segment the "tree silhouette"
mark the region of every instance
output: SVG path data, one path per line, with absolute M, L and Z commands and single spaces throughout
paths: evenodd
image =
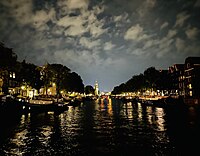
M 7 94 L 8 93 L 9 79 L 10 72 L 13 72 L 16 64 L 17 62 L 17 56 L 13 51 L 11 48 L 7 48 L 3 43 L 0 43 L 0 78 L 4 80 L 3 81 L 2 91 Z
M 87 85 L 85 88 L 85 94 L 93 94 L 94 95 L 95 90 L 94 89 L 91 85 Z
M 56 85 L 56 93 L 58 97 L 60 94 L 61 89 L 65 89 L 64 84 L 64 83 L 67 79 L 67 77 L 68 77 L 71 70 L 67 67 L 60 64 L 50 64 L 49 63 L 48 68 L 50 75 L 51 82 L 54 82 Z
M 29 63 L 25 63 L 27 62 L 24 60 L 20 63 L 19 62 L 17 68 L 18 68 L 16 72 L 18 76 L 17 75 L 17 80 L 20 84 L 21 85 L 25 84 L 32 87 L 33 88 L 37 89 L 39 91 L 40 87 L 41 89 L 42 84 L 42 80 L 40 78 L 40 71 L 39 71 L 37 66 L 33 64 Z
M 154 68 L 156 67 L 151 67 L 147 68 L 144 72 L 144 74 L 147 84 L 147 86 L 151 89 L 155 89 L 156 88 L 156 84 L 159 78 L 159 71 Z
M 7 69 L 11 68 L 16 64 L 17 60 L 17 56 L 13 51 L 11 48 L 4 47 L 6 46 L 2 43 L 0 43 L 0 68 L 3 69 Z

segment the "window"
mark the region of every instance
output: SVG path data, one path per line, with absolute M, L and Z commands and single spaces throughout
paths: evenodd
M 191 92 L 190 90 L 189 95 L 192 96 L 192 91 Z
M 15 73 L 13 73 L 13 77 L 15 80 Z

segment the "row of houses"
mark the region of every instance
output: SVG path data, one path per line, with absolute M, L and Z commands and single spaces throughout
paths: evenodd
M 169 67 L 168 72 L 170 75 L 172 79 L 172 91 L 174 94 L 182 96 L 186 98 L 200 98 L 200 57 L 188 57 L 184 60 L 186 61 L 182 64 L 175 64 Z
M 56 87 L 55 83 L 53 83 L 50 85 L 49 85 L 47 89 L 42 86 L 39 91 L 36 89 L 27 84 L 26 82 L 22 83 L 18 82 L 17 76 L 15 72 L 13 72 L 9 71 L 8 77 L 5 79 L 2 77 L 0 77 L 0 95 L 6 94 L 5 93 L 3 90 L 4 83 L 8 83 L 6 84 L 8 85 L 6 91 L 7 89 L 8 94 L 13 95 L 18 95 L 26 97 L 30 97 L 31 98 L 35 96 L 42 95 L 50 95 L 55 96 L 57 92 L 56 91 Z M 42 74 L 41 75 L 42 77 Z
M 165 72 L 165 70 L 161 70 L 165 73 L 168 73 L 170 75 L 172 82 L 172 87 L 170 91 L 170 94 L 175 95 L 182 96 L 186 98 L 199 98 L 200 100 L 200 57 L 187 57 L 184 63 L 182 64 L 175 64 L 169 67 L 169 69 Z M 20 86 L 16 80 L 16 76 L 14 72 L 10 72 L 8 82 L 8 90 L 10 94 L 14 94 L 18 93 L 23 96 L 35 96 L 32 94 L 42 94 L 55 95 L 56 93 L 56 87 L 53 83 L 47 90 L 43 88 L 42 87 L 39 93 L 36 92 L 38 91 L 25 84 L 21 86 Z M 0 94 L 3 93 L 2 88 L 4 83 L 2 78 L 0 76 Z M 48 93 L 45 93 L 46 90 Z M 97 84 L 97 88 L 98 90 L 98 86 Z

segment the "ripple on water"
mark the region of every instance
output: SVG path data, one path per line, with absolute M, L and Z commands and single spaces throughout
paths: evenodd
M 183 137 L 179 133 L 179 131 L 191 127 L 194 129 L 198 123 L 195 117 L 198 117 L 198 113 L 190 110 L 190 117 L 188 121 L 189 122 L 194 124 L 186 127 L 183 122 L 178 122 L 178 130 L 174 127 L 179 119 L 175 118 L 177 114 L 175 115 L 168 114 L 163 108 L 157 108 L 149 106 L 145 107 L 139 104 L 127 103 L 122 103 L 119 101 L 110 101 L 105 108 L 105 105 L 93 102 L 86 102 L 78 107 L 71 107 L 66 111 L 58 115 L 51 113 L 43 114 L 30 114 L 22 117 L 17 124 L 15 123 L 12 128 L 7 127 L 10 131 L 3 130 L 4 134 L 7 138 L 1 141 L 0 152 L 4 155 L 25 155 L 29 156 L 34 155 L 67 155 L 71 156 L 80 155 L 111 155 L 109 154 L 118 155 L 129 155 L 137 153 L 143 155 L 147 154 L 150 155 L 176 155 L 180 153 L 179 144 L 183 145 L 179 138 Z M 191 113 L 197 113 L 193 116 Z M 192 132 L 187 129 L 186 132 Z

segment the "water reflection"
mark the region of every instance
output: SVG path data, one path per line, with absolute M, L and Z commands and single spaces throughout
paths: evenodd
M 156 125 L 156 130 L 161 131 L 165 131 L 166 130 L 165 125 L 165 120 L 164 119 L 165 113 L 163 109 L 164 108 L 156 108 L 155 111 L 156 124 L 157 126 Z
M 186 110 L 174 109 L 169 110 L 150 106 L 144 106 L 139 103 L 131 103 L 133 102 L 124 103 L 119 100 L 107 98 L 109 99 L 100 99 L 96 101 L 87 101 L 77 107 L 70 106 L 66 112 L 59 114 L 54 114 L 53 112 L 34 114 L 28 114 L 24 115 L 4 126 L 0 134 L 1 139 L 0 144 L 0 154 L 3 155 L 57 155 L 108 155 L 112 154 L 119 155 L 131 155 L 135 153 L 143 155 L 184 155 L 185 152 L 192 151 L 198 152 L 194 142 L 199 140 L 199 135 L 198 134 L 200 129 L 199 116 L 199 110 L 192 107 Z M 188 147 L 193 150 L 188 150 Z

